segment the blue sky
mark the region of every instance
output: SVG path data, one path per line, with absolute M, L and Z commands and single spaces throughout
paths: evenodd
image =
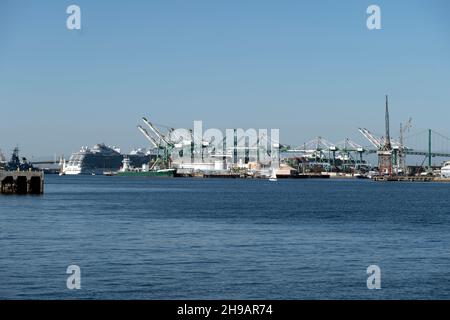
M 450 2 L 443 0 L 419 1 L 248 1 L 244 0 L 214 1 L 209 0 L 159 1 L 39 1 L 1 0 L 0 6 L 0 147 L 7 154 L 17 142 L 27 155 L 69 154 L 83 145 L 91 145 L 100 142 L 117 145 L 126 150 L 148 144 L 136 128 L 141 116 L 146 115 L 155 122 L 176 127 L 192 127 L 194 120 L 203 120 L 206 128 L 279 128 L 282 142 L 298 145 L 319 135 L 336 142 L 346 137 L 359 138 L 357 127 L 366 127 L 377 133 L 383 133 L 383 105 L 386 92 L 390 97 L 393 135 L 397 135 L 399 123 L 411 116 L 417 129 L 431 127 L 449 137 L 450 90 Z M 69 31 L 66 27 L 66 7 L 71 4 L 80 5 L 82 13 L 82 30 Z M 371 4 L 380 5 L 382 14 L 382 30 L 369 31 L 366 27 L 366 8 Z

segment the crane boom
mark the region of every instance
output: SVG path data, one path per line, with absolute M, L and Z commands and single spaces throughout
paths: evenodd
M 167 144 L 165 145 L 170 145 L 169 141 L 165 138 L 163 134 L 157 129 L 154 126 L 146 117 L 143 117 L 142 119 L 146 125 L 150 128 L 155 135 L 165 143 Z
M 382 145 L 381 141 L 370 133 L 371 132 L 364 128 L 358 128 L 358 130 L 372 145 L 376 148 L 380 148 Z
M 158 148 L 157 142 L 148 134 L 147 130 L 146 130 L 141 126 L 140 125 L 137 127 L 146 138 L 152 143 L 155 148 Z

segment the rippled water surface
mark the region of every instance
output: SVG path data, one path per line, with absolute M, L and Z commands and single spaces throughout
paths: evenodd
M 370 181 L 294 180 L 280 180 L 276 183 L 259 180 L 207 179 L 150 179 L 94 176 L 76 177 L 46 175 L 45 196 L 0 196 L 0 298 L 14 299 L 240 299 L 361 299 L 450 298 L 450 184 L 414 183 L 375 183 Z M 81 290 L 68 290 L 66 286 L 66 267 L 73 264 L 81 267 Z M 366 269 L 372 263 L 381 267 L 382 290 L 368 290 Z

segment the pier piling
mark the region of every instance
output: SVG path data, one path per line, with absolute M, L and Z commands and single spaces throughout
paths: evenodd
M 0 194 L 44 194 L 44 174 L 41 172 L 36 172 L 32 171 L 28 172 L 16 171 L 0 171 Z

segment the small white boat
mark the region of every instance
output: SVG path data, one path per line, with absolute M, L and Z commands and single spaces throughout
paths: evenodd
M 269 181 L 276 182 L 277 180 L 277 176 L 275 171 L 272 167 L 271 169 L 271 173 L 269 179 Z

